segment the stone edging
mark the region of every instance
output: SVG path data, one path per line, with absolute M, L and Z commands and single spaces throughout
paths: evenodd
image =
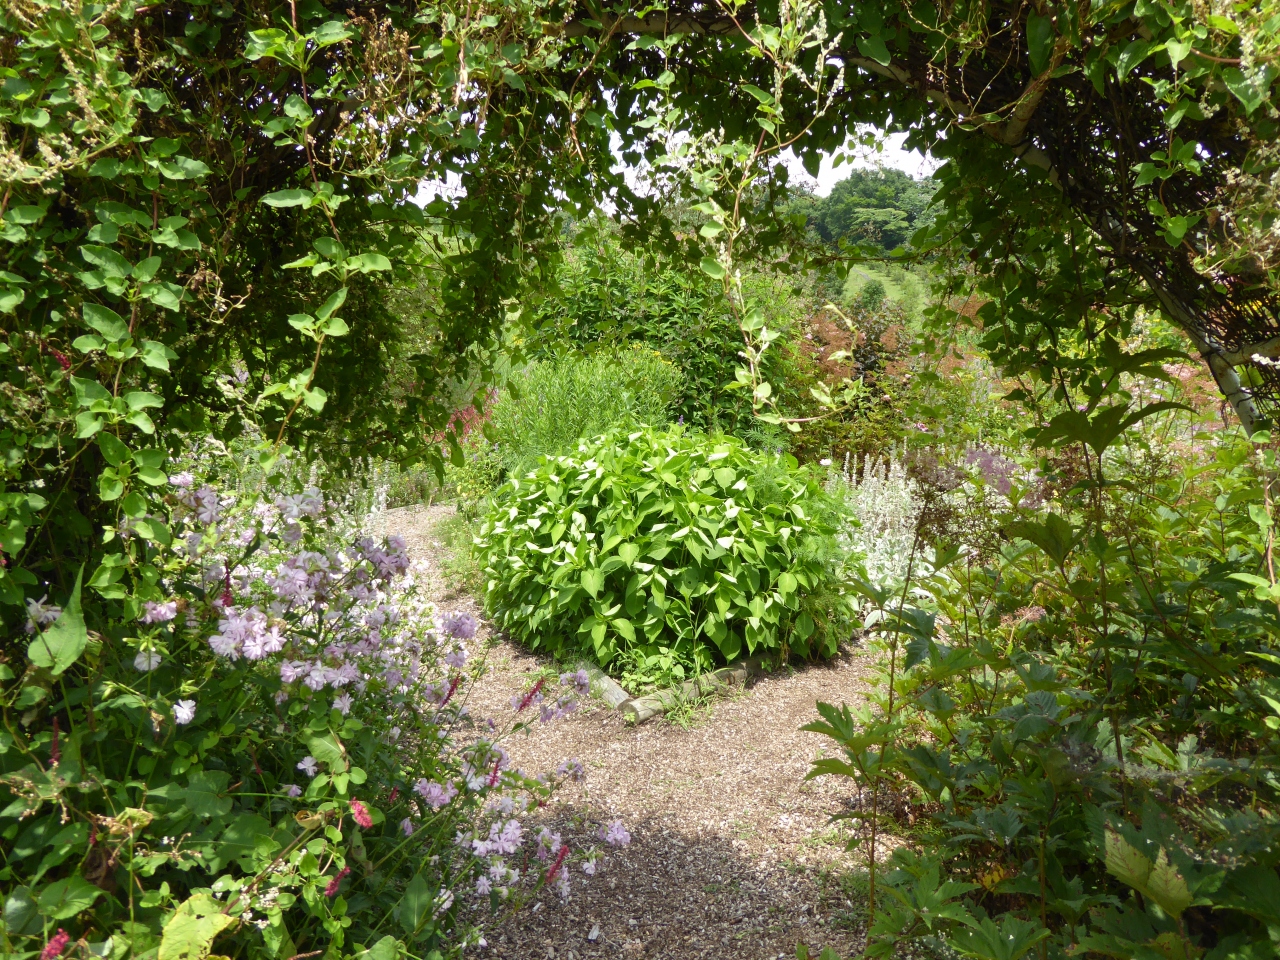
M 711 672 L 677 686 L 668 688 L 634 699 L 610 677 L 594 664 L 583 661 L 578 664 L 579 669 L 585 670 L 590 678 L 592 692 L 606 701 L 610 707 L 622 712 L 628 723 L 638 725 L 693 698 L 736 688 L 745 688 L 749 679 L 765 674 L 760 657 L 751 659 Z

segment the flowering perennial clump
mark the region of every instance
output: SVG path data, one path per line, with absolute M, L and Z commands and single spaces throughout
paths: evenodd
M 474 615 L 437 612 L 418 589 L 419 576 L 400 537 L 374 537 L 358 512 L 313 486 L 292 493 L 286 478 L 263 473 L 237 480 L 226 459 L 194 460 L 170 478 L 167 542 L 144 541 L 156 574 L 102 631 L 96 670 L 110 693 L 62 734 L 57 713 L 10 749 L 29 764 L 0 783 L 43 782 L 6 810 L 52 836 L 69 823 L 91 825 L 85 872 L 55 865 L 34 895 L 53 903 L 48 883 L 87 883 L 89 909 L 28 951 L 50 960 L 65 952 L 79 928 L 92 940 L 127 912 L 112 892 L 83 880 L 91 869 L 118 870 L 154 920 L 113 934 L 140 953 L 145 929 L 157 938 L 177 911 L 230 918 L 187 952 L 277 958 L 282 929 L 299 945 L 323 936 L 341 950 L 347 928 L 354 944 L 402 937 L 450 956 L 480 941 L 493 909 L 514 910 L 547 884 L 567 897 L 569 865 L 581 862 L 586 875 L 598 871 L 599 851 L 585 842 L 578 854 L 559 846 L 557 870 L 532 869 L 538 855 L 522 817 L 544 804 L 560 783 L 583 775 L 580 763 L 535 777 L 513 767 L 502 741 L 515 729 L 534 729 L 572 713 L 589 688 L 585 674 L 564 673 L 554 696 L 540 682 L 506 722 L 472 716 L 466 705 L 469 684 L 486 669 Z M 70 603 L 55 605 L 46 598 L 27 604 L 31 644 L 44 644 Z M 119 780 L 138 790 L 121 805 L 99 785 Z M 156 528 L 139 526 L 120 533 L 141 543 Z M 37 937 L 37 926 L 9 937 Z

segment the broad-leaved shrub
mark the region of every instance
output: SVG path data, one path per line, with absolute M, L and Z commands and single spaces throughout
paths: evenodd
M 652 655 L 667 647 L 699 670 L 750 654 L 833 655 L 850 612 L 843 589 L 833 505 L 814 476 L 788 456 L 755 452 L 736 439 L 670 429 L 613 430 L 581 445 L 575 454 L 544 458 L 526 475 L 509 480 L 499 491 L 476 540 L 488 577 L 486 604 L 500 627 L 532 648 L 567 657 L 584 653 L 609 666 L 623 653 L 637 650 Z

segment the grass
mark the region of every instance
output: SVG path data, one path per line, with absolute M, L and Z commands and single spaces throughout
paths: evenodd
M 483 596 L 485 585 L 484 571 L 477 560 L 472 543 L 477 525 L 477 521 L 460 513 L 455 513 L 438 522 L 433 531 L 442 548 L 441 570 L 452 589 L 479 598 Z
M 846 303 L 850 303 L 857 297 L 864 285 L 874 279 L 883 284 L 887 299 L 900 301 L 909 315 L 914 315 L 921 304 L 926 301 L 927 285 L 911 272 L 899 265 L 863 264 L 849 270 L 842 296 Z

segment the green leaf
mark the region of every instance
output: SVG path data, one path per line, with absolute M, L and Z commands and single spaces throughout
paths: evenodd
M 28 657 L 31 663 L 48 670 L 56 676 L 64 672 L 80 657 L 87 643 L 88 635 L 81 609 L 81 596 L 83 568 L 83 563 L 78 571 L 71 595 L 57 620 L 31 640 L 28 646 Z
M 717 260 L 711 257 L 703 257 L 699 265 L 701 270 L 706 274 L 714 279 L 723 279 L 727 274 L 725 267 Z
M 133 267 L 122 255 L 108 247 L 92 244 L 87 244 L 80 247 L 81 256 L 91 264 L 100 268 L 105 276 L 122 278 L 130 276 Z
M 179 905 L 175 913 L 164 926 L 156 960 L 206 960 L 210 955 L 214 939 L 227 928 L 238 924 L 238 920 L 222 912 L 224 905 L 206 893 L 196 893 Z
M 1115 877 L 1157 903 L 1167 913 L 1176 919 L 1191 905 L 1194 899 L 1185 881 L 1170 861 L 1164 847 L 1160 849 L 1155 863 L 1130 844 L 1115 830 L 1107 829 L 1105 835 L 1105 864 L 1108 871 Z
M 316 316 L 321 320 L 328 320 L 342 306 L 346 299 L 348 294 L 348 286 L 342 286 L 332 294 L 316 312 Z
M 363 253 L 346 260 L 347 268 L 363 273 L 390 270 L 392 265 L 388 259 L 381 254 L 373 253 Z
M 123 395 L 123 399 L 130 410 L 134 411 L 151 408 L 163 408 L 163 401 L 158 396 L 146 391 L 131 391 Z
M 1239 69 L 1233 67 L 1222 70 L 1222 79 L 1228 89 L 1244 106 L 1247 114 L 1251 114 L 1267 99 L 1270 85 L 1280 71 L 1269 63 L 1263 65 L 1251 74 L 1247 74 Z
M 1050 935 L 1050 931 L 1036 923 L 1019 919 L 1011 914 L 1001 916 L 999 927 L 989 918 L 984 918 L 979 922 L 971 921 L 971 929 L 965 930 L 948 939 L 948 943 L 964 955 L 982 960 L 1018 960 L 1026 954 L 1038 943 Z
M 125 322 L 114 310 L 98 304 L 85 302 L 82 306 L 82 313 L 85 323 L 94 329 L 110 342 L 120 342 L 129 336 L 128 326 Z
M 583 571 L 580 578 L 580 584 L 587 593 L 594 598 L 598 598 L 600 591 L 603 587 L 604 577 L 600 570 L 596 568 L 588 568 Z
M 307 741 L 309 752 L 317 761 L 327 764 L 332 772 L 345 772 L 347 768 L 344 750 L 333 733 L 323 735 L 310 737 Z
M 105 892 L 80 876 L 76 875 L 66 879 L 55 881 L 44 888 L 36 895 L 36 902 L 41 914 L 53 921 L 69 919 L 90 908 L 97 899 Z
M 117 467 L 131 455 L 129 449 L 125 444 L 112 434 L 105 432 L 98 434 L 97 443 L 108 463 Z
M 324 23 L 308 36 L 321 48 L 343 42 L 354 35 L 352 31 L 344 21 L 331 20 Z
M 1039 75 L 1048 70 L 1051 62 L 1055 36 L 1051 17 L 1031 13 L 1027 20 L 1026 35 L 1030 65 L 1033 73 Z
M 285 189 L 268 194 L 263 197 L 261 202 L 273 207 L 279 208 L 311 205 L 314 195 L 308 190 L 292 188 L 294 189 Z
M 197 771 L 190 775 L 187 787 L 183 790 L 182 797 L 195 816 L 203 818 L 223 817 L 231 812 L 233 805 L 232 798 L 225 796 L 230 781 L 229 774 L 225 771 L 218 770 Z
M 143 340 L 141 359 L 146 366 L 169 372 L 169 361 L 177 359 L 177 354 L 167 346 L 154 340 Z
M 421 874 L 416 874 L 406 887 L 404 896 L 400 902 L 399 909 L 401 925 L 407 934 L 413 935 L 430 915 L 433 899 L 429 885 Z
M 8 209 L 3 218 L 5 222 L 22 225 L 32 225 L 41 222 L 47 211 L 42 207 L 30 205 L 17 205 Z
M 891 57 L 884 40 L 879 34 L 857 38 L 856 43 L 858 50 L 864 56 L 886 66 L 890 64 Z

